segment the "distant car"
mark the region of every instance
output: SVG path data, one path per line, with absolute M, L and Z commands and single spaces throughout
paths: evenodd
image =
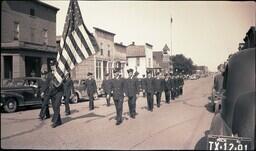
M 221 103 L 221 108 L 220 112 L 215 115 L 212 121 L 211 126 L 209 133 L 207 137 L 207 143 L 208 149 L 227 150 L 255 150 L 255 100 L 256 100 L 255 96 L 256 92 L 255 87 L 255 48 L 248 48 L 240 51 L 234 54 L 229 60 L 224 73 L 223 88 L 225 91 Z
M 38 85 L 39 81 L 42 80 L 41 78 L 37 77 L 25 77 L 27 78 L 22 78 L 10 79 L 5 83 L 1 86 L 1 102 L 0 104 L 4 111 L 10 113 L 10 112 L 14 112 L 20 107 L 25 106 L 36 105 L 40 105 L 42 104 L 41 99 L 39 94 Z
M 83 79 L 80 79 L 82 80 L 73 80 L 74 86 L 75 91 L 71 100 L 73 104 L 74 103 L 78 103 L 81 100 L 89 100 L 88 93 L 87 95 L 87 90 L 85 90 L 85 81 L 87 80 Z M 102 96 L 103 94 L 104 96 L 104 93 L 102 89 L 100 88 L 98 88 L 97 92 L 97 96 L 95 96 L 95 99 L 99 99 L 97 98 Z
M 194 74 L 190 76 L 190 80 L 195 80 L 199 79 L 199 75 Z

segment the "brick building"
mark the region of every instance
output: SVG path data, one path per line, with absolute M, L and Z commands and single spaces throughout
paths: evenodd
M 1 80 L 19 77 L 32 76 L 40 76 L 40 68 L 42 64 L 46 64 L 50 62 L 50 60 L 55 58 L 57 54 L 56 47 L 56 14 L 59 9 L 57 8 L 36 0 L 37 1 L 1 1 L 1 12 Z
M 146 74 L 147 69 L 148 70 L 152 70 L 153 68 L 153 56 L 152 52 L 153 46 L 147 43 L 144 45 L 135 45 L 134 41 L 131 45 L 127 46 L 127 64 L 128 64 L 127 68 L 131 68 L 135 71 L 138 71 L 139 73 L 138 77 L 142 77 L 143 74 Z

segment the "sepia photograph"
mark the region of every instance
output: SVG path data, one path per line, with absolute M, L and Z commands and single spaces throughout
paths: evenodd
M 255 70 L 256 44 L 256 1 L 157 1 L 147 0 L 115 1 L 101 0 L 97 1 L 77 0 L 2 0 L 1 5 L 1 96 L 0 104 L 1 116 L 1 149 L 50 150 L 256 150 L 255 130 L 256 124 L 255 110 L 256 104 Z

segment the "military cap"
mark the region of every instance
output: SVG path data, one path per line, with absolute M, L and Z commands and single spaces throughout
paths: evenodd
M 52 60 L 50 60 L 50 64 L 49 62 L 50 66 L 52 66 L 56 65 L 56 61 Z
M 91 72 L 89 72 L 88 71 L 87 76 L 93 75 Z
M 136 71 L 134 74 L 134 76 L 138 76 L 139 74 L 140 73 Z
M 105 76 L 109 76 L 109 73 L 106 73 Z
M 156 75 L 159 75 L 160 73 L 161 72 L 156 72 Z
M 113 70 L 113 73 L 119 72 L 119 68 L 118 70 L 117 68 Z
M 128 73 L 133 72 L 133 68 L 132 70 L 131 68 L 127 70 Z

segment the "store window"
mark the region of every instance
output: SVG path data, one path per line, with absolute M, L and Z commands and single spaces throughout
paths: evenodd
M 13 60 L 12 56 L 4 56 L 4 78 L 7 79 L 12 79 L 13 77 Z
M 96 79 L 101 79 L 102 75 L 101 70 L 101 64 L 102 62 L 98 60 L 96 62 Z

